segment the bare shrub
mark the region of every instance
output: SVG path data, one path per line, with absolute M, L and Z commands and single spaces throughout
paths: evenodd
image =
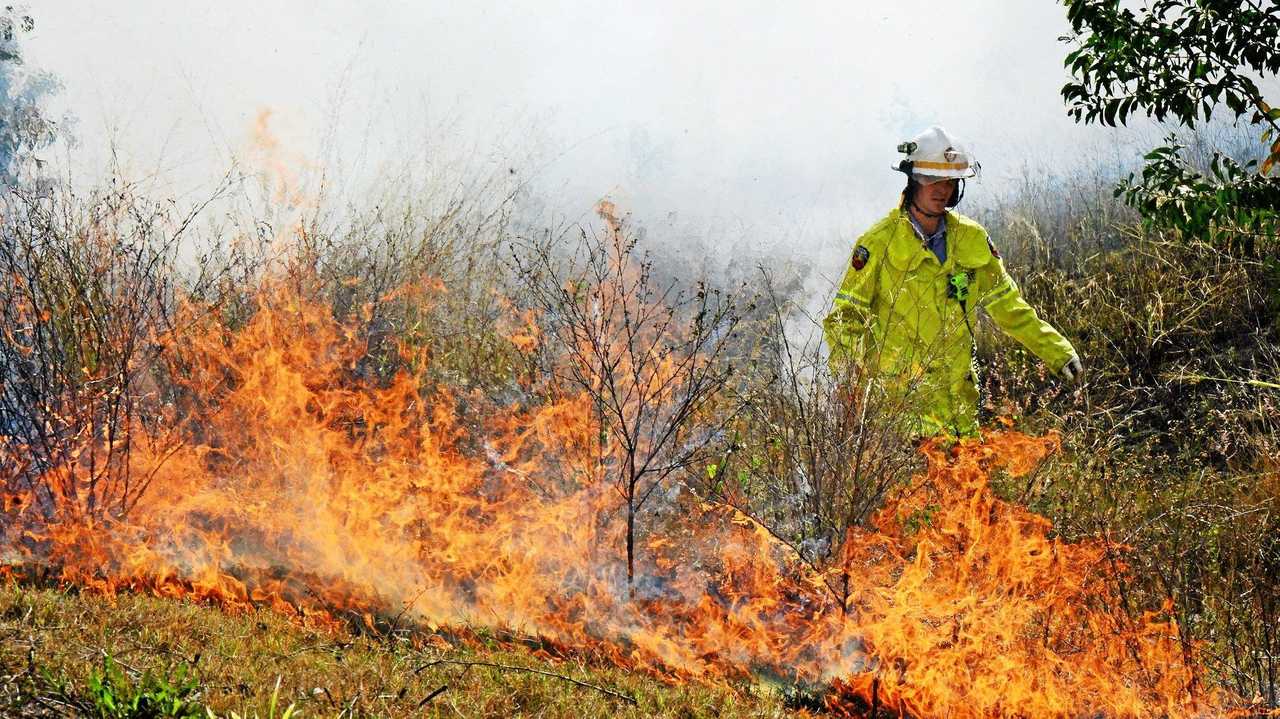
M 660 281 L 653 274 L 652 259 L 640 249 L 611 204 L 603 201 L 598 209 L 607 226 L 603 235 L 581 231 L 566 255 L 559 255 L 555 242 L 542 241 L 516 252 L 517 272 L 524 282 L 527 304 L 538 311 L 546 336 L 541 361 L 556 385 L 589 395 L 599 421 L 598 480 L 614 483 L 625 504 L 625 547 L 628 585 L 633 585 L 639 513 L 655 492 L 667 486 L 673 477 L 706 464 L 712 455 L 712 442 L 734 416 L 733 410 L 719 405 L 715 413 L 707 412 L 722 396 L 735 371 L 727 353 L 735 343 L 742 316 L 735 296 L 701 282 L 686 290 L 676 280 Z
M 175 248 L 188 223 L 170 216 L 167 206 L 144 201 L 124 186 L 95 196 L 83 205 L 67 194 L 43 199 L 16 192 L 7 195 L 0 242 L 0 269 L 8 280 L 0 285 L 0 449 L 6 461 L 5 483 L 38 499 L 31 509 L 51 519 L 56 515 L 93 517 L 125 515 L 145 490 L 149 477 L 132 475 L 129 459 L 132 447 L 148 432 L 161 433 L 159 390 L 149 373 L 161 345 L 156 339 L 171 330 L 175 289 L 173 267 Z
M 766 271 L 761 285 L 767 301 L 752 322 L 750 333 L 756 340 L 746 375 L 735 385 L 743 409 L 732 425 L 732 437 L 716 463 L 708 467 L 705 493 L 732 504 L 759 522 L 828 579 L 828 588 L 844 607 L 850 594 L 853 568 L 845 565 L 841 546 L 851 529 L 862 526 L 882 505 L 887 492 L 900 485 L 922 464 L 901 418 L 914 416 L 921 376 L 900 379 L 907 391 L 887 393 L 882 379 L 868 366 L 853 365 L 835 372 L 827 364 L 819 322 L 796 309 L 795 305 L 775 291 Z
M 401 358 L 429 352 L 428 373 L 433 380 L 495 389 L 509 382 L 520 363 L 506 340 L 504 323 L 510 319 L 501 249 L 509 239 L 509 228 L 518 205 L 520 187 L 504 169 L 498 174 L 453 173 L 433 179 L 440 184 L 414 184 L 394 187 L 338 214 L 317 210 L 288 235 L 282 261 L 284 273 L 305 296 L 323 297 L 339 320 L 358 320 L 366 333 L 370 356 L 361 364 L 364 369 L 387 377 L 400 367 Z

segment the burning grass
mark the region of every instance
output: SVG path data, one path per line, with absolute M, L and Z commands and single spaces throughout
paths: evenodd
M 368 346 L 356 328 L 335 320 L 326 308 L 281 285 L 265 292 L 248 322 L 231 328 L 209 307 L 190 315 L 189 330 L 166 353 L 176 390 L 169 395 L 163 431 L 136 435 L 129 452 L 130 476 L 149 483 L 126 512 L 89 512 L 85 500 L 93 474 L 71 461 L 29 478 L 34 491 L 10 493 L 4 538 L 21 563 L 50 567 L 60 583 L 114 596 L 130 588 L 209 601 L 241 613 L 268 606 L 311 627 L 333 630 L 341 615 L 395 617 L 428 624 L 490 627 L 535 636 L 627 669 L 673 678 L 715 682 L 767 675 L 800 685 L 835 688 L 826 701 L 833 712 L 965 717 L 1030 716 L 1183 717 L 1210 712 L 1219 700 L 1198 684 L 1194 652 L 1178 643 L 1176 627 L 1152 617 L 1131 620 L 1111 593 L 1103 548 L 1096 542 L 1069 544 L 1053 539 L 1048 521 L 993 497 L 986 479 L 992 469 L 1025 474 L 1056 447 L 1056 441 L 994 431 L 983 444 L 928 445 L 929 470 L 892 496 L 867 529 L 851 529 L 835 564 L 823 571 L 801 561 L 766 530 L 731 507 L 707 502 L 671 483 L 647 520 L 634 578 L 621 552 L 624 498 L 606 478 L 616 460 L 584 396 L 569 393 L 525 406 L 506 406 L 421 381 L 421 357 L 405 354 L 401 370 L 388 377 L 361 371 Z M 843 607 L 826 584 L 838 575 L 857 579 Z
M 1057 449 L 1058 439 L 991 430 L 983 443 L 925 445 L 926 471 L 892 488 L 868 523 L 851 522 L 823 561 L 802 557 L 769 529 L 691 482 L 703 444 L 726 426 L 717 394 L 733 374 L 706 350 L 737 327 L 695 302 L 689 319 L 674 305 L 625 289 L 638 281 L 619 254 L 585 282 L 546 284 L 554 300 L 540 316 L 518 313 L 505 357 L 528 355 L 552 366 L 508 361 L 506 390 L 449 379 L 431 307 L 445 305 L 446 285 L 422 280 L 359 303 L 343 292 L 359 282 L 326 283 L 305 260 L 257 278 L 233 304 L 156 299 L 163 322 L 123 328 L 142 352 L 80 352 L 77 331 L 110 350 L 95 316 L 132 299 L 127 285 L 100 287 L 105 304 L 49 300 L 42 257 L 16 262 L 26 278 L 6 304 L 6 358 L 35 378 L 57 375 L 59 382 L 6 387 L 6 401 L 43 389 L 50 399 L 13 413 L 36 441 L 5 437 L 0 556 L 13 573 L 144 607 L 134 592 L 213 603 L 228 611 L 228 623 L 288 617 L 295 637 L 347 637 L 355 625 L 419 653 L 437 628 L 470 642 L 487 634 L 529 639 L 561 660 L 592 661 L 593 673 L 657 676 L 674 685 L 661 696 L 742 697 L 724 688 L 762 681 L 792 685 L 836 715 L 931 717 L 1186 717 L 1219 715 L 1232 700 L 1202 682 L 1198 649 L 1163 612 L 1134 616 L 1117 592 L 1126 571 L 1099 540 L 1062 541 L 1047 520 L 991 493 L 990 474 L 1024 475 Z M 403 702 L 426 702 L 434 689 L 406 675 L 444 667 L 486 671 L 502 661 L 416 656 L 418 664 L 370 658 L 388 691 L 366 696 L 362 680 L 343 677 L 341 702 L 328 684 L 293 683 L 288 695 L 313 701 L 318 686 L 331 712 L 350 699 L 370 713 L 408 712 Z M 556 702 L 523 706 L 520 693 L 478 713 L 574 710 Z M 318 639 L 280 650 L 280 661 L 336 650 Z M 679 329 L 686 318 L 707 342 L 688 342 Z M 526 681 L 564 683 L 546 674 L 518 672 Z M 165 646 L 192 647 L 176 630 Z M 775 712 L 776 698 L 746 709 Z M 571 330 L 590 324 L 588 342 Z M 261 677 L 243 692 L 263 692 Z

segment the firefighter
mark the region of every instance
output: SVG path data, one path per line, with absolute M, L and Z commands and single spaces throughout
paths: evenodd
M 1084 370 L 1075 348 L 1025 301 L 982 225 L 954 211 L 964 194 L 965 180 L 977 176 L 981 168 L 964 146 L 942 128 L 934 125 L 897 149 L 907 156 L 893 169 L 904 173 L 908 180 L 899 205 L 857 239 L 833 307 L 823 322 L 833 370 L 847 373 L 853 366 L 880 380 L 873 385 L 900 405 L 890 411 L 903 419 L 903 430 L 915 436 L 948 435 L 966 437 L 977 436 L 978 383 L 975 356 L 976 311 L 980 308 L 1000 327 L 1068 381 L 1082 381 Z

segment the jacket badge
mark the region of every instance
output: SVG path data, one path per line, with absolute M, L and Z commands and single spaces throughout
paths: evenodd
M 866 247 L 862 246 L 857 246 L 852 254 L 851 265 L 854 270 L 861 270 L 866 264 L 869 259 L 870 254 Z

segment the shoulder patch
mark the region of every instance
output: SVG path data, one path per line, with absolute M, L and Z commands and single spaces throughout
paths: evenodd
M 1000 254 L 988 236 L 987 240 L 987 244 L 990 250 L 992 255 L 997 259 L 1002 259 Z
M 851 260 L 851 265 L 854 270 L 860 270 L 864 268 L 870 257 L 870 252 L 865 246 L 859 245 L 854 249 Z

